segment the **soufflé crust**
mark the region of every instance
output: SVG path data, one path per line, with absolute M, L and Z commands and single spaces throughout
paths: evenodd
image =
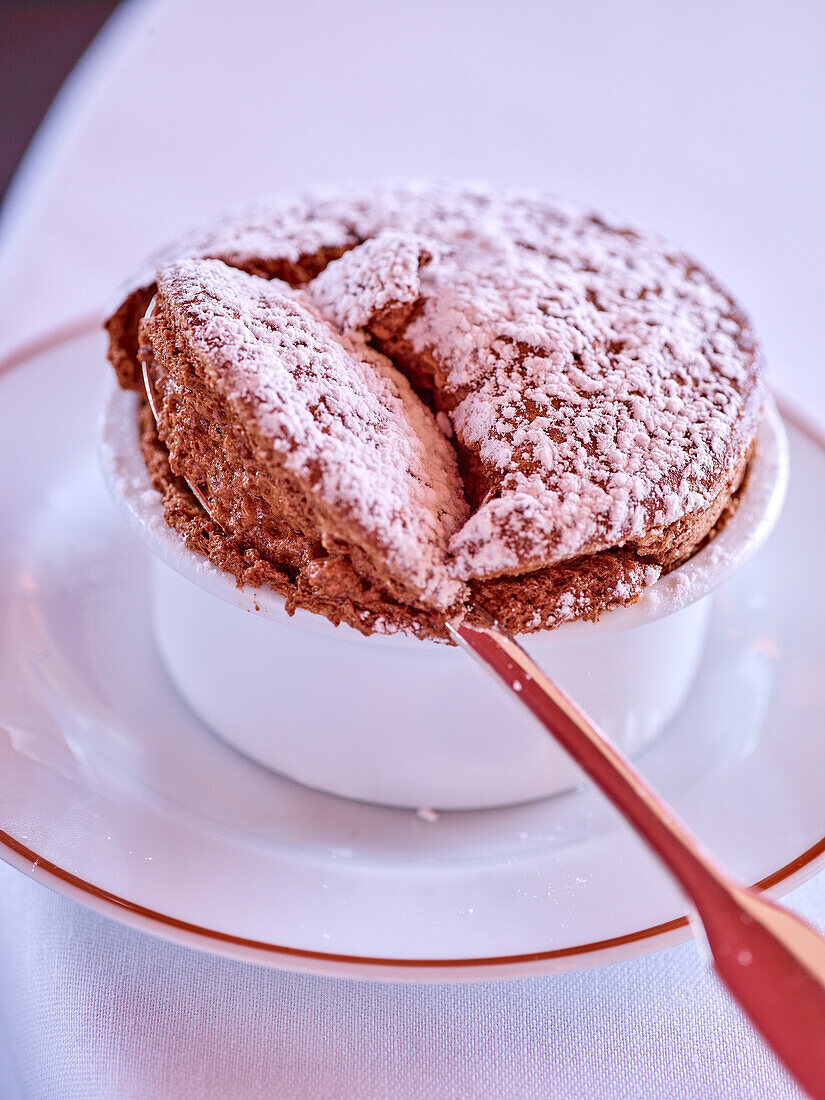
M 271 202 L 177 243 L 136 279 L 107 325 L 110 360 L 123 387 L 140 393 L 141 446 L 154 487 L 163 495 L 166 519 L 189 546 L 246 585 L 267 584 L 285 596 L 288 610 L 304 608 L 369 633 L 400 631 L 443 638 L 448 617 L 486 611 L 512 632 L 534 632 L 632 603 L 662 574 L 690 557 L 732 512 L 766 400 L 761 353 L 747 318 L 729 294 L 694 261 L 649 232 L 556 200 L 477 186 L 403 185 Z

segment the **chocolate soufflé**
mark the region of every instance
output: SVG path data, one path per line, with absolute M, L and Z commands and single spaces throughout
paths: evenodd
M 138 392 L 142 452 L 168 521 L 188 545 L 245 585 L 268 585 L 285 596 L 287 609 L 304 608 L 368 633 L 397 631 L 443 639 L 448 618 L 486 611 L 511 632 L 534 632 L 635 602 L 659 576 L 683 562 L 714 535 L 735 507 L 765 403 L 762 356 L 748 319 L 730 295 L 695 261 L 650 232 L 565 202 L 488 187 L 427 184 L 315 193 L 258 206 L 176 243 L 136 278 L 108 322 L 109 357 L 122 387 Z

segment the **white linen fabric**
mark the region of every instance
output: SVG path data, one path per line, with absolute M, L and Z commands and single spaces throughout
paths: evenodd
M 271 1100 L 372 1100 L 376 1098 L 559 1098 L 746 1100 L 800 1096 L 714 981 L 694 944 L 595 971 L 478 985 L 408 986 L 326 979 L 261 969 L 160 942 L 85 910 L 0 865 L 0 984 L 9 1052 L 5 1073 L 21 1090 L 1 1095 L 49 1100 Z M 806 914 L 825 912 L 825 894 L 819 880 L 796 893 Z
M 825 220 L 819 214 L 825 183 L 825 151 L 816 129 L 825 82 L 821 61 L 825 8 L 810 3 L 572 4 L 419 1 L 415 4 L 169 0 L 122 7 L 68 82 L 19 173 L 0 221 L 0 351 L 101 305 L 141 256 L 191 223 L 237 201 L 310 183 L 404 175 L 482 176 L 554 190 L 646 221 L 694 252 L 734 288 L 759 322 L 775 382 L 825 416 L 825 376 L 819 366 Z M 295 1097 L 464 1097 L 747 1098 L 799 1095 L 709 974 L 695 944 L 601 970 L 526 981 L 463 986 L 389 986 L 282 974 L 174 947 L 106 921 L 0 865 L 0 1098 L 46 1100 Z M 791 905 L 825 927 L 825 877 L 792 894 Z

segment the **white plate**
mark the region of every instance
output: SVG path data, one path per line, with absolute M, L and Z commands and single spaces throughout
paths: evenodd
M 663 947 L 690 935 L 681 896 L 645 849 L 594 791 L 581 790 L 516 808 L 444 814 L 433 822 L 411 812 L 367 806 L 314 792 L 270 773 L 234 752 L 203 728 L 175 696 L 152 649 L 147 613 L 145 553 L 110 506 L 95 461 L 95 421 L 106 376 L 100 333 L 47 338 L 0 366 L 0 468 L 6 472 L 0 522 L 0 855 L 46 885 L 116 919 L 175 941 L 260 963 L 329 974 L 422 981 L 502 978 L 596 965 Z M 785 512 L 767 548 L 718 594 L 707 649 L 690 705 L 638 760 L 644 772 L 731 870 L 780 894 L 814 871 L 825 851 L 825 676 L 825 640 L 820 621 L 823 594 L 821 485 L 825 482 L 824 442 L 788 412 L 793 476 Z

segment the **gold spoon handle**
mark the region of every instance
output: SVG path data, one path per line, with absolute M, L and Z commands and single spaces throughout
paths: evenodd
M 801 919 L 732 881 L 619 751 L 604 737 L 587 716 L 544 674 L 521 647 L 492 621 L 487 625 L 449 624 L 451 636 L 503 682 L 546 728 L 640 834 L 674 876 L 701 919 L 718 974 L 781 1060 L 811 1096 L 825 1099 L 825 940 Z
M 159 413 L 155 391 L 145 359 L 142 363 L 142 377 L 145 391 L 150 410 L 156 425 L 159 425 Z M 196 500 L 206 514 L 217 526 L 221 526 L 211 513 L 208 501 L 206 497 L 193 482 L 185 478 L 186 484 Z

